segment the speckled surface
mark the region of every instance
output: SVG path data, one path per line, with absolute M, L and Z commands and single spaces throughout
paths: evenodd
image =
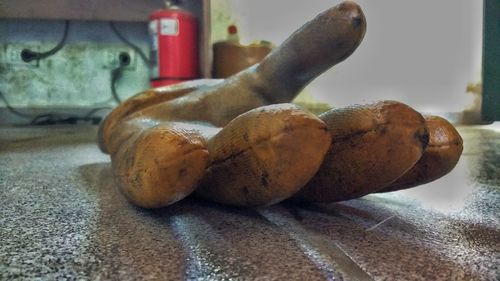
M 287 280 L 500 280 L 500 132 L 482 127 L 464 127 L 459 129 L 466 142 L 464 154 L 455 170 L 443 179 L 411 190 L 367 196 L 361 199 L 333 204 L 296 206 L 288 203 L 255 210 L 230 208 L 195 199 L 188 199 L 163 210 L 147 211 L 132 207 L 115 189 L 111 176 L 108 156 L 100 153 L 94 143 L 96 127 L 72 127 L 30 128 L 1 127 L 0 133 L 0 280 Z

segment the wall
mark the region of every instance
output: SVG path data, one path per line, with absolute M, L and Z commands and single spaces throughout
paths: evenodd
M 113 106 L 114 102 L 111 95 L 111 71 L 118 66 L 118 56 L 120 52 L 126 52 L 131 55 L 132 60 L 130 66 L 116 82 L 117 92 L 123 99 L 143 89 L 148 87 L 149 70 L 144 63 L 134 51 L 119 40 L 106 22 L 87 22 L 71 21 L 66 44 L 59 52 L 45 59 L 40 60 L 38 64 L 34 63 L 27 64 L 9 57 L 10 52 L 18 52 L 24 48 L 28 48 L 43 51 L 53 48 L 62 36 L 64 28 L 64 21 L 8 20 L 2 20 L 0 24 L 0 90 L 13 107 L 21 108 L 61 108 Z M 116 23 L 117 28 L 131 41 L 137 44 L 147 53 L 147 27 L 146 23 Z
M 148 14 L 162 7 L 163 1 L 158 0 L 119 2 L 120 6 L 113 10 L 110 3 L 103 3 L 92 1 L 82 6 L 78 1 L 68 0 L 58 0 L 60 7 L 57 11 L 40 11 L 36 9 L 43 8 L 50 9 L 54 3 L 39 3 L 35 10 L 24 10 L 22 15 L 9 10 L 5 10 L 5 6 L 13 6 L 14 1 L 9 1 L 0 5 L 0 91 L 11 106 L 34 115 L 60 109 L 86 112 L 90 109 L 98 107 L 112 107 L 116 105 L 111 92 L 111 77 L 113 70 L 117 68 L 119 55 L 124 52 L 130 55 L 132 61 L 115 84 L 117 94 L 123 100 L 149 87 L 149 70 L 147 65 L 133 49 L 121 41 L 111 28 L 108 21 L 97 21 L 88 17 L 93 15 L 92 11 L 96 9 L 105 10 L 110 13 L 100 12 L 100 18 L 111 20 L 124 18 L 131 21 L 114 21 L 116 27 L 125 38 L 139 47 L 149 57 L 149 37 L 147 27 Z M 67 39 L 63 48 L 54 55 L 40 61 L 28 64 L 22 61 L 19 55 L 22 49 L 26 48 L 38 51 L 46 51 L 51 49 L 62 39 L 64 28 L 64 21 L 53 18 L 71 18 Z M 192 12 L 203 22 L 205 0 L 186 0 L 181 4 L 184 8 Z M 5 109 L 5 104 L 0 100 L 0 123 L 21 122 Z M 46 19 L 44 20 L 20 19 L 15 17 L 28 17 L 32 14 Z M 204 45 L 204 29 L 200 29 L 200 45 Z M 29 6 L 28 2 L 23 0 L 20 4 Z M 203 52 L 200 56 L 202 61 L 206 56 Z M 71 13 L 64 12 L 71 8 Z
M 305 91 L 317 100 L 324 101 L 336 106 L 382 99 L 394 99 L 403 101 L 421 110 L 436 112 L 452 112 L 461 111 L 471 103 L 472 97 L 466 93 L 467 83 L 480 81 L 481 59 L 481 38 L 482 1 L 458 0 L 431 1 L 371 0 L 359 0 L 367 17 L 368 29 L 364 42 L 350 58 L 318 78 Z M 6 63 L 8 50 L 21 44 L 44 50 L 52 48 L 62 36 L 63 21 L 23 20 L 0 20 L 0 90 L 13 106 L 21 108 L 69 107 L 86 108 L 115 104 L 111 98 L 110 76 L 114 63 L 110 61 L 109 55 L 125 50 L 133 55 L 132 50 L 122 43 L 111 30 L 106 22 L 90 21 L 72 21 L 66 46 L 59 53 L 41 62 L 37 67 Z M 278 44 L 305 22 L 323 10 L 340 2 L 320 0 L 302 1 L 276 0 L 270 1 L 212 0 L 212 42 L 226 38 L 226 26 L 236 22 L 244 42 L 265 39 Z M 117 83 L 117 92 L 123 99 L 147 87 L 149 71 L 136 54 L 133 65 Z M 117 27 L 131 41 L 137 44 L 145 51 L 149 50 L 146 23 L 132 23 L 120 22 Z
M 458 112 L 469 106 L 474 98 L 466 92 L 467 84 L 479 82 L 481 73 L 482 9 L 482 1 L 458 0 L 423 0 L 419 1 L 409 0 L 357 0 L 364 10 L 368 24 L 367 34 L 358 50 L 347 60 L 316 79 L 305 91 L 318 100 L 327 102 L 337 106 L 383 99 L 393 99 L 403 101 L 421 110 L 429 112 Z M 271 41 L 278 44 L 304 23 L 323 10 L 340 2 L 319 0 L 301 1 L 273 0 L 274 1 L 212 0 L 213 40 L 219 40 L 225 37 L 225 27 L 232 22 L 238 25 L 242 39 L 247 42 L 262 39 Z

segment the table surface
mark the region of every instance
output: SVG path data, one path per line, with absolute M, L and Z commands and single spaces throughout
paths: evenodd
M 331 204 L 295 205 L 285 202 L 267 208 L 253 209 L 231 208 L 190 197 L 170 207 L 154 211 L 142 210 L 131 205 L 117 192 L 111 176 L 109 157 L 101 153 L 95 144 L 96 128 L 88 126 L 66 127 L 0 127 L 0 204 L 2 211 L 0 218 L 0 280 L 38 279 L 43 280 L 69 279 L 90 280 L 395 280 L 500 280 L 500 130 L 477 126 L 458 128 L 466 143 L 462 158 L 453 172 L 438 181 L 409 190 L 366 196 L 360 199 Z

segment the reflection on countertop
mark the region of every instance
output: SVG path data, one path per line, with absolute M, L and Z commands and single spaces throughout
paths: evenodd
M 227 207 L 193 198 L 189 198 L 163 210 L 149 211 L 133 207 L 116 190 L 112 181 L 109 158 L 100 152 L 95 144 L 96 128 L 88 126 L 58 127 L 0 127 L 0 203 L 2 210 L 0 221 L 0 280 L 7 280 L 40 278 L 45 280 L 64 279 L 99 280 L 328 280 L 336 279 L 371 280 L 500 280 L 500 131 L 497 126 L 470 126 L 458 128 L 464 139 L 465 151 L 457 167 L 447 176 L 435 182 L 412 189 L 393 193 L 369 195 L 360 199 L 331 204 L 297 205 L 286 203 L 259 209 L 240 209 Z

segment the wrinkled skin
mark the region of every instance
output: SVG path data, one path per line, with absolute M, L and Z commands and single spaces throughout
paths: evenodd
M 311 81 L 326 70 L 350 56 L 362 41 L 366 28 L 366 21 L 360 7 L 352 1 L 346 1 L 322 13 L 299 29 L 261 62 L 225 80 L 197 80 L 142 92 L 116 107 L 101 124 L 99 130 L 99 146 L 103 152 L 110 154 L 115 180 L 119 189 L 133 204 L 146 208 L 165 207 L 178 201 L 195 191 L 197 195 L 221 203 L 239 206 L 258 206 L 274 204 L 295 195 L 294 200 L 328 202 L 351 199 L 382 190 L 413 167 L 421 157 L 428 143 L 429 133 L 425 120 L 420 114 L 404 104 L 392 101 L 333 110 L 318 117 L 288 103 Z M 446 163 L 445 167 L 452 167 L 454 163 Z

